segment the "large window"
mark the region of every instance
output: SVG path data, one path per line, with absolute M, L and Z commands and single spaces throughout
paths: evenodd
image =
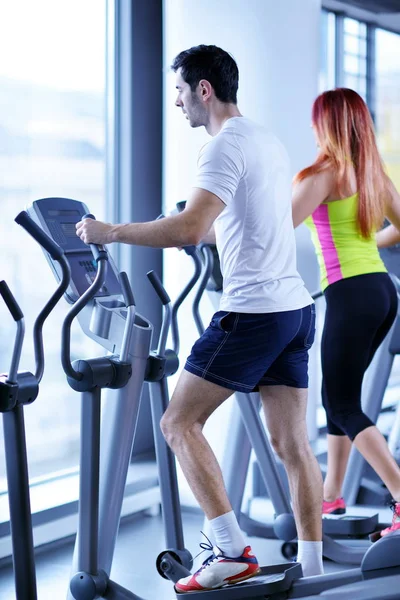
M 350 18 L 344 18 L 343 23 L 344 34 L 343 37 L 343 68 L 344 72 L 343 81 L 344 86 L 356 90 L 366 101 L 367 97 L 367 28 L 366 24 Z
M 400 35 L 379 29 L 376 32 L 376 124 L 380 149 L 389 173 L 396 185 L 400 191 L 400 57 Z
M 0 279 L 6 280 L 24 311 L 26 319 L 27 339 L 21 362 L 21 369 L 35 371 L 31 334 L 34 319 L 57 285 L 37 244 L 13 222 L 16 214 L 35 199 L 54 195 L 83 200 L 100 219 L 105 217 L 106 162 L 105 142 L 106 120 L 105 110 L 106 54 L 106 0 L 19 0 L 0 2 L 0 185 L 1 218 L 0 223 Z M 69 470 L 77 465 L 79 434 L 79 397 L 69 389 L 60 364 L 60 326 L 68 307 L 63 300 L 45 325 L 45 347 L 46 367 L 40 395 L 34 404 L 25 409 L 30 475 L 32 479 L 46 478 L 61 470 Z M 0 302 L 0 372 L 8 371 L 9 367 L 15 324 Z M 93 354 L 94 349 L 77 326 L 74 331 L 73 351 L 76 356 Z M 0 436 L 0 493 L 6 492 L 4 449 L 1 429 Z
M 356 90 L 367 102 L 375 122 L 378 144 L 388 171 L 396 186 L 400 189 L 400 60 L 400 33 L 391 32 L 377 27 L 375 23 L 364 22 L 323 9 L 322 14 L 321 58 L 319 88 L 321 92 L 339 86 L 344 86 Z
M 321 15 L 322 20 L 321 53 L 321 57 L 319 83 L 319 87 L 321 91 L 334 88 L 335 86 L 335 71 L 336 67 L 335 46 L 336 25 L 335 18 L 335 14 L 324 10 Z

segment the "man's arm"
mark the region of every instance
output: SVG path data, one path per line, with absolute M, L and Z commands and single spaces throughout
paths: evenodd
M 91 219 L 85 219 L 76 225 L 77 234 L 85 243 L 106 244 L 116 242 L 157 248 L 180 247 L 191 245 L 196 245 L 207 236 L 215 220 L 226 206 L 216 195 L 201 188 L 194 188 L 191 197 L 187 202 L 185 210 L 178 214 L 150 222 L 112 225 Z
M 213 224 L 207 234 L 202 238 L 201 242 L 205 244 L 216 245 L 216 237 L 214 224 Z

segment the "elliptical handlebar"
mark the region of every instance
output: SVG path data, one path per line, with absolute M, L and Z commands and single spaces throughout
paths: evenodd
M 323 291 L 319 291 L 311 294 L 312 298 L 314 301 L 324 296 L 324 292 Z
M 0 283 L 0 293 L 7 307 L 13 318 L 16 322 L 23 319 L 24 317 L 23 313 L 12 293 L 7 284 L 3 279 Z
M 205 290 L 213 270 L 214 259 L 212 251 L 209 245 L 204 244 L 199 248 L 204 259 L 203 270 L 200 278 L 200 282 L 192 306 L 192 312 L 199 335 L 204 334 L 204 326 L 200 314 L 200 302 Z
M 127 362 L 128 358 L 129 350 L 131 343 L 134 327 L 136 312 L 136 307 L 133 292 L 126 272 L 120 272 L 119 278 L 125 303 L 127 310 L 127 316 L 120 353 L 120 362 Z
M 55 260 L 60 260 L 64 254 L 64 250 L 47 235 L 31 218 L 26 211 L 21 211 L 15 219 L 15 222 L 25 229 L 50 255 Z
M 181 305 L 195 286 L 199 280 L 203 266 L 200 250 L 195 246 L 195 253 L 190 254 L 194 262 L 195 270 L 191 278 L 175 301 L 172 307 L 172 314 L 171 331 L 172 335 L 173 349 L 176 355 L 179 355 L 180 347 L 180 340 L 177 313 Z
M 170 298 L 163 285 L 157 273 L 153 270 L 146 273 L 149 280 L 160 299 L 163 305 L 165 306 L 171 302 Z
M 17 377 L 19 364 L 22 350 L 25 332 L 24 316 L 22 311 L 7 284 L 4 280 L 0 282 L 0 293 L 9 311 L 17 325 L 17 330 L 12 355 L 10 368 L 7 379 L 8 383 L 15 384 L 17 381 Z
M 21 211 L 14 220 L 29 233 L 50 255 L 55 260 L 60 264 L 62 275 L 61 280 L 56 290 L 41 311 L 35 321 L 33 331 L 34 350 L 36 367 L 35 376 L 39 384 L 43 376 L 44 368 L 43 326 L 45 321 L 49 315 L 66 291 L 70 283 L 71 273 L 69 264 L 65 256 L 64 250 L 49 237 L 33 220 L 26 211 Z
M 133 292 L 127 275 L 126 272 L 120 272 L 119 276 L 119 280 L 121 285 L 122 291 L 124 298 L 125 304 L 128 308 L 130 306 L 135 306 L 135 302 Z
M 102 245 L 89 244 L 98 267 L 95 279 L 89 287 L 73 306 L 65 317 L 62 328 L 62 344 L 61 359 L 63 368 L 66 376 L 79 382 L 83 377 L 82 373 L 77 372 L 73 367 L 71 361 L 71 326 L 74 319 L 95 296 L 104 284 L 106 278 L 108 265 L 108 254 Z M 81 218 L 95 218 L 91 213 Z
M 171 301 L 158 275 L 155 271 L 150 271 L 146 274 L 149 280 L 160 299 L 164 307 L 164 312 L 158 346 L 157 350 L 157 354 L 161 356 L 165 355 L 166 344 L 169 331 L 171 326 L 172 316 Z
M 105 254 L 107 257 L 107 255 L 106 251 L 103 245 L 93 244 L 88 244 L 91 250 L 96 263 L 98 262 L 99 258 L 104 257 Z M 95 216 L 93 214 L 89 213 L 82 216 L 81 220 L 85 219 L 89 219 L 96 220 Z

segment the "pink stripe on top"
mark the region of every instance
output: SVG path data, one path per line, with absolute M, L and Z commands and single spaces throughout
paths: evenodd
M 339 257 L 334 241 L 329 218 L 328 205 L 326 204 L 322 204 L 312 213 L 312 218 L 316 228 L 326 269 L 328 284 L 331 284 L 343 278 Z

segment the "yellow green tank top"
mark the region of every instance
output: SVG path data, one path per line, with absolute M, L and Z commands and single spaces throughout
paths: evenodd
M 379 254 L 374 235 L 367 239 L 362 237 L 358 230 L 357 219 L 358 193 L 347 198 L 323 203 L 304 221 L 310 230 L 313 243 L 315 247 L 321 274 L 321 286 L 322 290 L 331 284 L 339 280 L 357 275 L 387 271 Z

